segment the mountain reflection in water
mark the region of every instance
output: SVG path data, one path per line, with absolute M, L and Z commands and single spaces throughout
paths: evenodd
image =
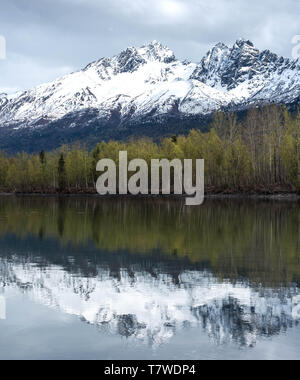
M 154 347 L 165 344 L 180 330 L 200 325 L 216 344 L 234 343 L 242 347 L 253 347 L 260 338 L 274 336 L 296 326 L 297 322 L 293 316 L 293 298 L 299 295 L 300 273 L 300 206 L 296 203 L 281 203 L 245 201 L 207 201 L 202 207 L 186 208 L 180 201 L 137 200 L 102 200 L 94 198 L 14 198 L 2 197 L 0 201 L 0 288 L 17 288 L 36 302 L 59 310 L 63 313 L 74 315 L 106 332 L 146 343 Z

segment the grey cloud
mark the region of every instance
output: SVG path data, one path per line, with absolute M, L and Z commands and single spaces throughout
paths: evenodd
M 231 45 L 238 37 L 244 37 L 253 41 L 258 48 L 263 49 L 267 48 L 279 54 L 290 57 L 292 49 L 291 40 L 293 36 L 300 33 L 299 21 L 300 5 L 299 0 L 254 0 L 250 1 L 244 0 L 87 0 L 3 0 L 0 6 L 0 35 L 5 35 L 7 42 L 7 61 L 0 61 L 0 88 L 26 88 L 55 78 L 70 71 L 78 69 L 99 58 L 116 54 L 128 46 L 135 45 L 139 46 L 154 39 L 158 40 L 170 47 L 178 57 L 199 61 L 209 48 L 221 41 Z

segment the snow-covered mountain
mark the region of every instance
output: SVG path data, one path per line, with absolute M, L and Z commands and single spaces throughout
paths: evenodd
M 231 48 L 221 43 L 213 47 L 199 63 L 194 63 L 178 60 L 170 49 L 155 41 L 140 48 L 129 48 L 113 58 L 104 58 L 90 64 L 84 69 L 33 89 L 11 95 L 0 94 L 0 135 L 3 142 L 1 148 L 10 147 L 11 141 L 21 136 L 30 143 L 30 136 L 39 137 L 42 144 L 44 135 L 50 148 L 60 142 L 83 138 L 87 136 L 106 138 L 112 137 L 119 138 L 133 134 L 163 135 L 165 124 L 170 125 L 170 119 L 177 124 L 186 119 L 198 119 L 207 116 L 220 109 L 244 109 L 248 107 L 272 102 L 288 104 L 298 103 L 300 96 L 300 60 L 291 60 L 280 57 L 267 50 L 261 52 L 249 41 L 240 38 Z M 145 125 L 150 126 L 145 133 Z M 58 135 L 63 139 L 57 141 Z

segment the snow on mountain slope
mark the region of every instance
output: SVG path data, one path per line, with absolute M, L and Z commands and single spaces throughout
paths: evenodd
M 0 110 L 0 122 L 21 121 L 25 124 L 40 119 L 58 119 L 70 112 L 88 108 L 97 108 L 102 116 L 109 117 L 111 110 L 119 109 L 122 116 L 132 112 L 135 117 L 149 113 L 155 110 L 155 114 L 163 114 L 168 112 L 178 100 L 183 113 L 207 113 L 214 109 L 226 104 L 231 100 L 231 96 L 190 78 L 196 68 L 196 64 L 189 64 L 176 61 L 172 51 L 155 42 L 139 49 L 131 48 L 111 59 L 103 59 L 88 66 L 83 70 L 66 76 L 51 83 L 45 84 L 16 96 L 7 97 Z
M 228 92 L 236 100 L 237 104 L 241 102 L 250 102 L 248 103 L 263 101 L 281 103 L 291 103 L 300 96 L 300 60 L 291 60 L 280 57 L 273 53 L 267 50 L 261 52 L 255 48 L 252 42 L 240 39 L 230 48 L 223 44 L 218 44 L 206 54 L 191 77 L 213 87 Z
M 102 59 L 89 65 L 83 70 L 65 76 L 53 82 L 41 85 L 32 90 L 6 97 L 2 95 L 0 106 L 0 123 L 10 123 L 14 121 L 23 121 L 25 126 L 32 121 L 42 118 L 49 119 L 58 119 L 70 112 L 88 108 L 98 108 L 102 116 L 108 116 L 113 109 L 119 109 L 121 116 L 127 115 L 130 111 L 134 117 L 150 113 L 159 114 L 168 113 L 175 105 L 182 114 L 207 114 L 231 103 L 238 104 L 242 102 L 263 100 L 292 101 L 300 94 L 300 62 L 281 58 L 267 51 L 260 53 L 250 41 L 238 40 L 232 48 L 219 44 L 209 51 L 199 65 L 178 61 L 170 50 L 156 41 L 139 49 L 131 47 L 112 59 Z
M 33 89 L 8 96 L 4 94 L 0 94 L 0 134 L 9 134 L 12 142 L 18 138 L 14 131 L 23 130 L 41 130 L 56 127 L 56 133 L 67 129 L 90 127 L 89 134 L 99 126 L 112 130 L 133 123 L 137 125 L 142 120 L 147 121 L 171 116 L 179 121 L 185 118 L 209 115 L 220 109 L 244 109 L 254 104 L 258 105 L 272 102 L 288 104 L 298 103 L 300 96 L 300 60 L 289 60 L 267 51 L 260 52 L 250 41 L 240 39 L 231 48 L 221 43 L 212 48 L 198 64 L 177 60 L 171 50 L 155 41 L 138 49 L 133 47 L 112 58 L 104 58 L 90 64 L 84 69 L 65 76 L 50 83 L 43 84 Z

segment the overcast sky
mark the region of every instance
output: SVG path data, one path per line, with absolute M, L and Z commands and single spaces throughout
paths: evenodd
M 300 35 L 300 0 L 136 0 L 0 0 L 0 34 L 6 38 L 7 50 L 7 60 L 0 60 L 0 92 L 29 88 L 81 68 L 90 62 L 105 56 L 113 56 L 129 46 L 140 46 L 155 39 L 169 46 L 178 58 L 199 61 L 209 48 L 219 41 L 229 44 L 242 37 L 252 40 L 259 49 L 267 48 L 286 57 L 291 57 L 292 45 L 291 40 L 294 35 Z

